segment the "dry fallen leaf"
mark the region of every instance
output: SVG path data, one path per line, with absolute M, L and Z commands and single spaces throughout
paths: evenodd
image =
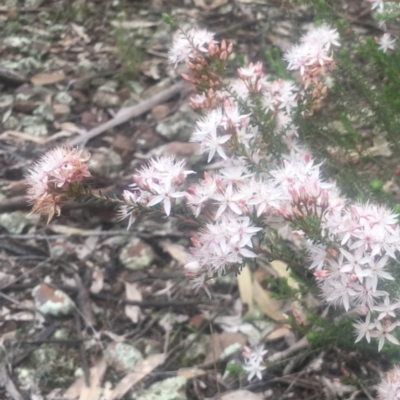
M 239 289 L 240 297 L 243 303 L 248 305 L 250 311 L 254 310 L 253 309 L 253 291 L 252 278 L 250 269 L 247 264 L 246 264 L 242 270 L 237 276 L 238 285 Z
M 272 341 L 283 338 L 291 329 L 289 327 L 285 326 L 280 326 L 282 327 L 277 328 L 267 335 L 266 339 Z
M 38 144 L 43 144 L 47 141 L 46 140 L 45 138 L 31 135 L 30 134 L 18 131 L 11 130 L 7 130 L 0 135 L 0 139 L 13 138 L 17 139 L 21 139 L 23 141 L 31 141 Z
M 184 265 L 188 262 L 189 256 L 189 254 L 187 250 L 182 246 L 178 244 L 172 243 L 168 241 L 164 241 L 160 243 L 163 250 L 169 253 L 171 257 L 177 261 L 182 265 Z
M 100 385 L 107 368 L 107 364 L 104 358 L 100 358 L 90 370 L 90 385 L 86 386 L 84 377 L 79 377 L 67 390 L 64 394 L 63 399 L 74 400 L 79 398 L 79 400 L 100 400 L 102 389 Z
M 202 0 L 194 0 L 195 5 L 206 10 L 212 10 L 222 6 L 228 3 L 228 0 L 214 0 L 210 1 Z
M 204 363 L 210 362 L 219 359 L 223 353 L 226 348 L 237 343 L 241 346 L 246 345 L 247 341 L 246 336 L 240 333 L 226 332 L 227 333 L 215 334 L 211 335 L 211 348 L 204 361 Z
M 286 321 L 286 315 L 281 311 L 282 307 L 282 302 L 276 300 L 271 297 L 262 287 L 255 279 L 253 282 L 253 292 L 254 300 L 257 304 L 261 311 L 266 315 L 272 319 L 278 322 L 282 322 Z
M 82 128 L 80 128 L 75 124 L 71 122 L 67 122 L 59 123 L 55 122 L 54 124 L 57 129 L 61 129 L 64 131 L 66 131 L 72 133 L 77 133 L 82 134 L 86 132 L 86 130 Z
M 48 85 L 57 83 L 62 81 L 66 79 L 64 72 L 60 71 L 62 72 L 47 72 L 39 73 L 33 76 L 30 80 L 32 84 L 37 85 Z
M 104 269 L 99 267 L 100 266 L 95 266 L 93 270 L 92 279 L 92 284 L 90 288 L 90 292 L 95 294 L 100 292 L 102 290 L 104 282 Z
M 135 371 L 127 374 L 116 386 L 110 395 L 109 400 L 114 400 L 121 399 L 133 386 L 144 378 L 149 374 L 156 368 L 164 363 L 165 359 L 165 354 L 153 354 L 144 360 L 140 361 L 136 366 Z
M 54 113 L 54 115 L 58 116 L 62 116 L 70 113 L 70 108 L 68 105 L 64 104 L 53 104 L 52 107 L 52 109 Z
M 142 300 L 142 296 L 140 292 L 136 283 L 132 283 L 124 282 L 125 284 L 126 299 L 129 300 L 136 301 L 140 301 Z M 133 323 L 137 323 L 139 321 L 141 313 L 140 307 L 135 305 L 128 305 L 128 303 L 125 307 L 125 313 L 128 318 L 132 320 Z
M 195 378 L 199 376 L 206 375 L 208 372 L 202 369 L 196 367 L 193 367 L 189 368 L 180 368 L 177 372 L 177 376 L 179 376 L 183 377 L 187 379 L 191 379 Z
M 220 400 L 262 400 L 264 397 L 262 395 L 258 394 L 245 390 L 239 390 L 232 392 L 228 393 L 221 396 Z
M 290 269 L 288 269 L 288 265 L 282 261 L 278 260 L 273 260 L 275 261 L 270 262 L 270 266 L 278 273 L 280 277 L 286 278 L 288 284 L 292 289 L 299 290 L 299 285 L 297 281 L 290 276 Z

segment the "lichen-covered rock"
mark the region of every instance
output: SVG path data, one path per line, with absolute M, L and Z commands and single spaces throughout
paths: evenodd
M 102 90 L 98 90 L 94 95 L 92 100 L 95 105 L 100 108 L 105 108 L 118 106 L 120 103 L 120 99 L 117 94 L 114 94 L 107 91 Z
M 105 149 L 100 149 L 91 156 L 89 167 L 91 172 L 95 174 L 102 175 L 100 176 L 108 175 L 113 172 L 118 172 L 121 170 L 123 163 L 121 156 L 113 150 Z
M 162 122 L 158 123 L 156 127 L 156 131 L 161 135 L 171 140 L 179 140 L 184 142 L 189 140 L 190 135 L 194 128 L 197 118 L 197 114 L 191 109 L 189 105 L 183 104 L 178 111 L 169 117 L 165 118 Z
M 195 341 L 189 348 L 185 353 L 185 358 L 188 360 L 197 360 L 199 357 L 204 358 L 207 354 L 210 342 L 210 337 L 207 335 L 201 335 L 196 338 L 196 333 L 188 335 L 185 341 L 185 345 L 190 344 L 194 339 Z
M 56 102 L 62 104 L 71 105 L 74 101 L 74 100 L 70 94 L 64 91 L 65 92 L 59 92 L 55 97 Z
M 183 377 L 178 376 L 171 378 L 156 383 L 152 385 L 147 389 L 138 394 L 134 394 L 131 399 L 134 400 L 187 400 L 187 397 L 185 391 L 187 379 Z
M 116 343 L 112 343 L 106 348 L 105 355 L 106 359 L 116 370 L 120 371 L 133 370 L 138 362 L 143 359 L 141 352 L 131 345 L 126 343 L 118 342 Z
M 15 212 L 5 213 L 0 215 L 0 226 L 2 226 L 8 230 L 8 232 L 16 234 L 21 234 L 24 229 L 27 225 L 31 225 L 33 221 L 28 217 L 26 213 L 17 211 Z M 1 195 L 0 198 L 1 200 Z
M 48 134 L 48 131 L 47 126 L 42 117 L 37 115 L 33 115 L 35 116 L 26 116 L 22 118 L 21 123 L 22 128 L 23 126 L 23 131 L 32 135 L 37 136 L 44 136 Z
M 128 269 L 134 270 L 150 266 L 155 258 L 155 253 L 151 246 L 146 243 L 139 238 L 133 238 L 122 248 L 119 255 L 119 259 L 122 265 Z
M 42 313 L 57 316 L 67 315 L 71 313 L 75 307 L 75 305 L 68 295 L 62 291 L 44 283 L 42 283 L 34 288 L 32 291 L 32 295 L 34 299 L 36 308 Z

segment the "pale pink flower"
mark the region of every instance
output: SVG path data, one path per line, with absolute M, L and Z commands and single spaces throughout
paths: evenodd
M 245 371 L 249 374 L 248 377 L 248 381 L 251 382 L 254 377 L 257 377 L 261 382 L 262 378 L 262 372 L 267 368 L 256 361 L 252 359 L 248 360 L 245 360 L 245 364 L 243 367 Z
M 244 80 L 252 80 L 260 78 L 263 74 L 262 69 L 263 67 L 261 62 L 258 62 L 254 64 L 250 63 L 247 67 L 239 68 L 237 72 L 239 77 Z
M 268 353 L 268 350 L 264 350 L 264 346 L 259 344 L 255 349 L 251 349 L 244 345 L 243 357 L 245 358 L 245 364 L 243 368 L 247 371 L 249 375 L 247 380 L 250 381 L 256 376 L 260 380 L 262 380 L 262 372 L 267 368 L 261 365 L 263 361 L 264 356 Z
M 370 321 L 371 317 L 371 313 L 369 311 L 364 321 L 359 321 L 354 324 L 353 325 L 356 331 L 357 337 L 355 341 L 355 343 L 359 342 L 364 336 L 369 344 L 371 340 L 371 333 L 374 331 L 375 327 L 375 323 L 371 323 Z
M 208 45 L 210 42 L 214 42 L 214 33 L 209 32 L 203 29 L 201 30 L 192 29 L 185 33 L 179 32 L 174 40 L 171 48 L 169 52 L 169 58 L 170 62 L 176 66 L 177 64 L 182 62 L 186 62 L 195 56 L 196 52 L 200 52 L 204 53 L 208 52 Z
M 378 390 L 379 400 L 396 400 L 400 399 L 400 366 L 395 366 L 386 374 L 386 378 L 382 380 L 382 381 L 378 386 Z
M 381 351 L 385 342 L 385 340 L 387 340 L 392 343 L 400 346 L 400 342 L 391 333 L 398 325 L 398 323 L 384 324 L 386 323 L 377 322 L 376 325 L 376 329 L 371 336 L 377 338 L 378 340 L 378 351 Z
M 364 0 L 366 1 L 370 3 L 371 3 L 372 10 L 376 9 L 378 11 L 383 11 L 384 7 L 384 0 Z
M 220 218 L 223 213 L 228 209 L 239 215 L 243 214 L 239 203 L 244 200 L 244 195 L 239 193 L 233 189 L 233 185 L 229 184 L 223 193 L 216 193 L 211 197 L 218 202 L 216 203 L 219 207 L 216 213 L 215 218 L 216 219 Z
M 385 53 L 389 50 L 394 50 L 396 45 L 396 39 L 392 37 L 389 33 L 385 33 L 378 39 L 379 49 L 381 50 Z
M 28 197 L 32 200 L 50 191 L 61 189 L 73 182 L 80 182 L 85 178 L 91 176 L 87 163 L 90 159 L 90 155 L 86 153 L 81 149 L 64 147 L 58 147 L 47 152 L 30 170 L 27 176 L 27 181 L 29 186 L 28 191 Z
M 395 310 L 399 308 L 399 304 L 398 302 L 394 303 L 391 303 L 390 300 L 389 296 L 385 296 L 384 302 L 379 305 L 372 307 L 372 310 L 380 312 L 377 320 L 379 321 L 384 318 L 392 317 L 394 318 L 396 317 Z

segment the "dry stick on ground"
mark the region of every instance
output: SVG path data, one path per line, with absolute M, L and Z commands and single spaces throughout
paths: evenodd
M 6 366 L 3 366 L 0 370 L 0 381 L 2 386 L 4 386 L 5 390 L 11 399 L 16 400 L 26 400 L 19 391 L 16 386 L 14 382 L 9 374 Z
M 90 296 L 80 277 L 78 273 L 74 272 L 73 275 L 78 290 L 78 294 L 76 297 L 76 301 L 79 309 L 82 314 L 86 327 L 92 328 L 95 323 L 95 318 L 91 307 Z
M 305 335 L 304 337 L 287 349 L 280 352 L 278 352 L 269 357 L 266 361 L 267 364 L 271 364 L 277 361 L 284 359 L 293 353 L 308 348 L 310 345 Z
M 87 358 L 86 354 L 85 345 L 82 339 L 81 329 L 80 316 L 78 312 L 74 312 L 74 317 L 77 335 L 79 340 L 80 340 L 79 345 L 80 354 L 83 372 L 84 372 L 84 377 L 86 386 L 89 387 L 90 385 L 90 372 Z
M 143 114 L 150 110 L 157 105 L 168 100 L 172 97 L 189 89 L 185 82 L 181 81 L 158 93 L 152 97 L 143 101 L 137 105 L 121 109 L 115 116 L 114 118 L 85 133 L 78 137 L 72 139 L 65 144 L 68 146 L 84 145 L 89 140 L 105 132 L 106 131 Z

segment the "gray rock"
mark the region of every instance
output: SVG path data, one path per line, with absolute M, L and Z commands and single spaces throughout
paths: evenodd
M 133 238 L 123 247 L 119 255 L 119 259 L 122 264 L 128 269 L 134 270 L 150 266 L 155 258 L 155 253 L 151 246 L 144 242 L 138 238 Z

